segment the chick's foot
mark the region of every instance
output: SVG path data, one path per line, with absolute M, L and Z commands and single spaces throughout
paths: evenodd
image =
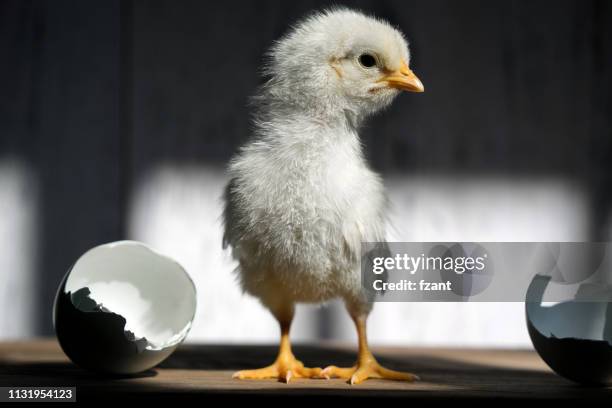
M 417 375 L 410 373 L 391 370 L 382 366 L 374 359 L 368 359 L 367 361 L 363 361 L 354 367 L 346 368 L 342 368 L 334 366 L 328 366 L 321 372 L 321 376 L 328 379 L 331 378 L 337 378 L 346 379 L 352 385 L 360 383 L 370 378 L 412 382 L 420 379 Z
M 238 371 L 233 376 L 233 378 L 250 380 L 263 379 L 278 379 L 278 381 L 288 383 L 292 380 L 298 378 L 324 378 L 321 376 L 322 368 L 310 368 L 304 367 L 303 363 L 295 358 L 293 355 L 280 355 L 272 365 L 259 369 Z

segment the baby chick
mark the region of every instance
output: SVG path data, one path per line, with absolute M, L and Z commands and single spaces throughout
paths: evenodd
M 236 372 L 234 376 L 241 379 L 275 378 L 288 382 L 291 378 L 340 377 L 355 385 L 371 377 L 412 381 L 416 376 L 387 369 L 379 365 L 369 349 L 366 336 L 366 319 L 372 307 L 362 287 L 359 266 L 361 241 L 385 241 L 386 199 L 380 177 L 370 169 L 363 155 L 358 131 L 365 118 L 389 105 L 401 90 L 423 92 L 423 85 L 409 68 L 410 56 L 406 40 L 401 33 L 385 22 L 348 9 L 336 9 L 314 14 L 299 23 L 272 47 L 264 72 L 268 79 L 254 99 L 256 109 L 254 135 L 232 160 L 229 167 L 230 182 L 226 188 L 224 218 L 224 246 L 229 245 L 239 264 L 237 271 L 243 289 L 260 300 L 279 321 L 281 332 L 280 350 L 276 361 L 266 368 Z M 359 344 L 357 364 L 350 368 L 306 368 L 292 353 L 288 336 L 296 302 L 318 303 L 341 297 L 357 329 Z

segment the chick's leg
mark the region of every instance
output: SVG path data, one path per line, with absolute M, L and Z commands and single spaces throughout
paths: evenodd
M 290 313 L 290 317 L 285 316 L 279 319 L 281 334 L 279 353 L 274 363 L 269 366 L 260 369 L 237 371 L 232 378 L 245 379 L 278 379 L 279 381 L 289 383 L 291 379 L 300 378 L 321 378 L 321 368 L 310 368 L 304 367 L 303 363 L 296 359 L 291 349 L 289 334 L 293 313 Z
M 338 378 L 347 379 L 350 384 L 358 384 L 370 378 L 384 379 L 406 381 L 411 382 L 419 379 L 419 377 L 410 373 L 396 371 L 385 368 L 379 364 L 371 352 L 367 341 L 366 328 L 367 315 L 360 315 L 352 316 L 357 329 L 358 339 L 358 358 L 355 366 L 348 368 L 341 368 L 334 366 L 329 366 L 322 371 L 321 375 L 326 378 Z

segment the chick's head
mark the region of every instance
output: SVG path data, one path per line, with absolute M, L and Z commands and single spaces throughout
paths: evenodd
M 410 56 L 407 42 L 402 34 L 386 22 L 351 10 L 339 9 L 315 14 L 299 23 L 284 37 L 273 46 L 266 72 L 271 77 L 270 90 L 277 97 L 305 107 L 317 107 L 321 110 L 332 111 L 349 111 L 358 116 L 366 116 L 387 106 L 400 91 L 424 92 L 423 84 L 409 68 Z

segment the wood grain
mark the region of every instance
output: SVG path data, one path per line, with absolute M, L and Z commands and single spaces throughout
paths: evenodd
M 391 368 L 411 371 L 420 375 L 423 381 L 413 384 L 387 381 L 371 380 L 357 386 L 351 386 L 340 380 L 297 380 L 287 385 L 272 380 L 256 381 L 243 381 L 231 379 L 231 374 L 238 369 L 263 366 L 273 359 L 276 351 L 274 346 L 206 345 L 184 345 L 159 367 L 138 376 L 122 378 L 101 376 L 81 369 L 69 362 L 56 342 L 51 339 L 25 342 L 0 343 L 0 385 L 7 386 L 76 385 L 78 400 L 97 399 L 188 399 L 210 397 L 253 397 L 285 395 L 309 397 L 400 397 L 429 400 L 464 399 L 506 399 L 527 398 L 550 399 L 606 399 L 612 396 L 612 389 L 581 387 L 559 377 L 550 371 L 534 352 L 514 350 L 443 349 L 425 348 L 377 348 L 376 352 L 382 362 Z M 329 364 L 350 365 L 354 358 L 354 352 L 345 346 L 332 344 L 323 346 L 295 346 L 295 352 L 306 364 L 323 366 Z

